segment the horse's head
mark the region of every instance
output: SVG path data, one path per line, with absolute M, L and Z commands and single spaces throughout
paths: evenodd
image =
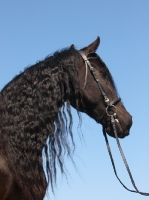
M 108 69 L 104 63 L 99 56 L 95 53 L 99 45 L 100 41 L 99 36 L 95 41 L 88 46 L 80 50 L 78 54 L 79 58 L 78 64 L 78 68 L 79 84 L 82 96 L 82 100 L 80 110 L 86 113 L 95 120 L 106 128 L 106 130 L 109 135 L 114 137 L 114 133 L 113 128 L 111 124 L 110 117 L 111 114 L 116 113 L 118 120 L 115 121 L 116 125 L 118 137 L 123 138 L 129 134 L 129 130 L 132 124 L 132 118 L 125 108 L 124 106 L 118 97 L 114 82 L 110 73 Z M 107 105 L 110 103 L 111 107 Z M 109 102 L 107 102 L 108 100 L 109 98 Z

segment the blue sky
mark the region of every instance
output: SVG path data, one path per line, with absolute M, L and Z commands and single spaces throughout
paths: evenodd
M 16 75 L 26 67 L 44 58 L 48 55 L 59 49 L 70 46 L 73 42 L 77 49 L 84 47 L 93 41 L 99 35 L 101 39 L 101 43 L 97 51 L 108 67 L 113 76 L 120 95 L 127 109 L 133 117 L 133 125 L 131 129 L 130 136 L 122 140 L 121 143 L 131 170 L 137 185 L 140 190 L 149 192 L 149 129 L 148 122 L 149 108 L 148 104 L 149 94 L 149 6 L 149 0 L 127 0 L 123 1 L 115 0 L 112 1 L 108 0 L 94 0 L 90 1 L 82 0 L 69 1 L 47 0 L 29 0 L 24 1 L 14 0 L 12 1 L 0 1 L 0 56 L 1 60 L 0 69 L 0 90 Z M 66 164 L 68 175 L 67 179 L 59 175 L 56 189 L 55 190 L 55 196 L 50 192 L 50 199 L 53 200 L 92 200 L 110 200 L 142 200 L 149 197 L 145 197 L 126 191 L 119 183 L 114 175 L 107 151 L 102 133 L 101 126 L 97 124 L 86 115 L 82 115 L 83 121 L 82 130 L 85 142 L 80 141 L 77 131 L 77 116 L 73 110 L 74 120 L 74 132 L 76 143 L 76 151 L 74 157 L 78 170 L 77 172 L 69 161 Z M 114 139 L 109 137 L 112 148 L 119 175 L 123 181 L 128 187 L 132 188 L 131 184 L 125 170 Z

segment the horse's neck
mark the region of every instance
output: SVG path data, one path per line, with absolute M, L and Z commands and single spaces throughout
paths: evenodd
M 19 116 L 25 112 L 25 110 L 29 110 L 31 109 L 35 111 L 40 107 L 42 113 L 43 108 L 45 113 L 46 107 L 51 111 L 52 119 L 59 111 L 64 102 L 70 99 L 70 95 L 73 95 L 75 86 L 74 82 L 73 82 L 75 70 L 74 67 L 74 59 L 72 56 L 70 60 L 69 56 L 65 59 L 57 61 L 59 59 L 51 57 L 44 60 L 32 66 L 27 69 L 22 73 L 15 77 L 11 82 L 6 85 L 2 91 L 2 94 L 4 98 L 7 109 L 11 110 L 11 115 Z M 28 112 L 25 114 L 28 115 Z M 54 109 L 54 114 L 53 112 Z

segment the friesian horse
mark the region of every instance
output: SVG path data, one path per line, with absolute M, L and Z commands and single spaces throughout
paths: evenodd
M 105 109 L 106 105 L 102 94 L 93 76 L 85 66 L 85 62 L 79 52 L 75 48 L 73 44 L 71 47 L 57 52 L 41 61 L 27 68 L 8 83 L 0 92 L 0 200 L 42 200 L 46 194 L 46 190 L 49 185 L 53 188 L 56 181 L 57 165 L 60 167 L 62 173 L 64 172 L 63 157 L 65 153 L 72 157 L 75 144 L 73 139 L 72 126 L 73 120 L 71 112 L 71 106 L 75 108 L 80 116 L 80 112 L 84 112 L 97 122 L 103 125 L 110 136 L 114 137 L 113 130 L 110 121 L 110 117 L 106 114 Z M 90 57 L 98 59 L 90 59 L 90 63 L 107 94 L 110 102 L 119 97 L 112 77 L 107 67 L 100 57 L 95 53 L 99 45 L 100 41 L 98 36 L 97 39 L 89 45 L 80 51 L 88 58 Z M 130 115 L 126 110 L 123 104 L 119 101 L 116 106 L 119 121 L 118 130 L 118 137 L 123 138 L 129 134 L 129 130 L 132 124 L 132 119 Z M 43 169 L 43 156 L 44 154 L 45 166 Z

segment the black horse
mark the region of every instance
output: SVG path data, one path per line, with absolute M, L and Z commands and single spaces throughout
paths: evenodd
M 56 180 L 56 164 L 60 166 L 61 172 L 64 172 L 63 163 L 63 157 L 66 152 L 71 158 L 75 143 L 73 141 L 72 126 L 73 121 L 70 109 L 72 105 L 78 112 L 84 112 L 99 123 L 103 125 L 109 135 L 114 137 L 113 129 L 110 122 L 110 118 L 105 111 L 106 105 L 105 100 L 97 82 L 96 84 L 95 77 L 88 70 L 82 57 L 79 52 L 75 48 L 73 44 L 69 49 L 65 49 L 52 55 L 28 68 L 22 73 L 17 76 L 4 87 L 0 93 L 0 200 L 41 200 L 45 197 L 46 190 L 49 184 L 53 187 Z M 117 92 L 111 75 L 105 64 L 95 52 L 99 45 L 100 40 L 99 36 L 95 41 L 85 48 L 81 49 L 82 54 L 86 57 L 91 57 L 90 63 L 102 85 L 101 87 L 105 89 L 110 101 L 117 99 Z M 117 102 L 116 108 L 119 121 L 118 130 L 118 137 L 122 138 L 128 135 L 132 122 L 131 117 L 121 102 Z M 46 159 L 45 174 L 43 167 L 43 153 Z

